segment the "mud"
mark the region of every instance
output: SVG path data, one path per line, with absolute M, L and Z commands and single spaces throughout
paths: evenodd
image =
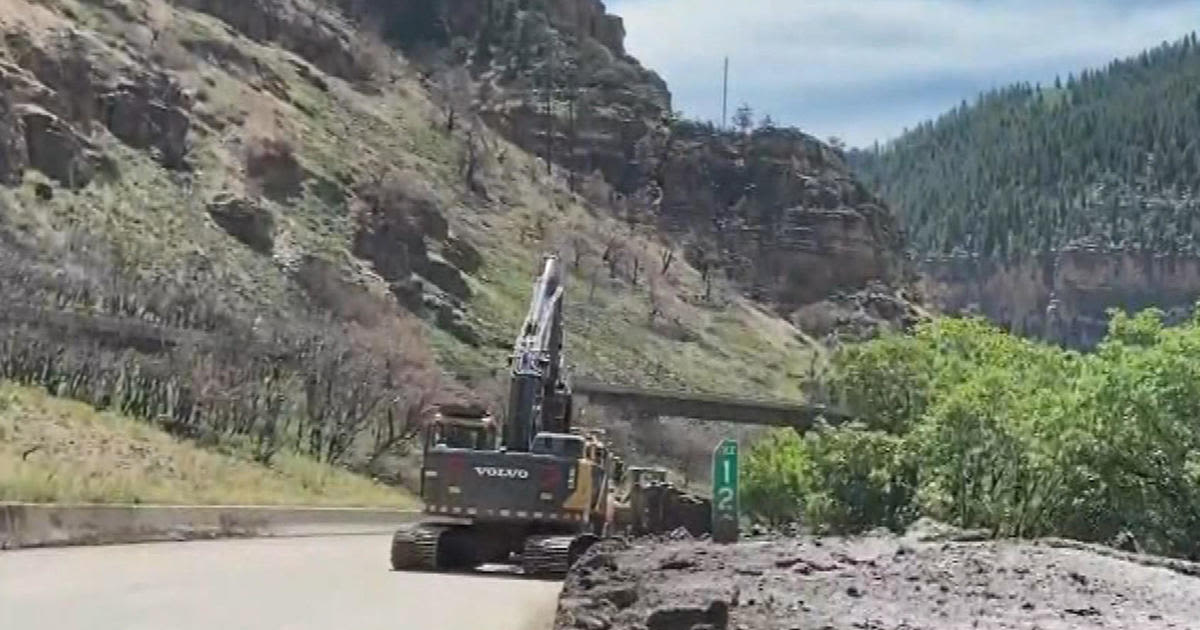
M 704 541 L 666 539 L 602 543 L 578 563 L 567 579 L 556 618 L 556 629 L 722 630 L 795 629 L 852 630 L 983 629 L 1200 628 L 1200 579 L 1182 573 L 1176 562 L 1118 553 L 1108 554 L 1082 546 L 1076 549 L 1057 541 L 920 542 L 920 538 L 880 535 L 860 538 L 762 538 L 724 547 Z

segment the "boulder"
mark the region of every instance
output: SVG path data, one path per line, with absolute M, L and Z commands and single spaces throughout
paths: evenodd
M 252 199 L 221 193 L 208 204 L 207 209 L 214 222 L 232 236 L 255 251 L 264 254 L 270 254 L 274 244 L 275 220 L 270 211 Z
M 437 254 L 429 253 L 425 259 L 418 261 L 417 272 L 438 287 L 459 300 L 463 300 L 471 297 L 471 291 L 459 269 Z
M 190 119 L 186 110 L 187 100 L 178 85 L 166 78 L 146 76 L 136 81 L 123 81 L 100 96 L 101 109 L 104 122 L 111 132 L 126 144 L 139 149 L 154 149 L 161 164 L 169 168 L 180 168 L 186 165 L 185 159 L 188 149 L 187 135 L 190 128 Z
M 16 114 L 21 120 L 25 133 L 25 141 L 29 165 L 66 186 L 73 188 L 81 188 L 89 183 L 94 173 L 91 152 L 86 140 L 79 136 L 71 126 L 54 114 L 36 105 L 22 104 L 15 107 Z

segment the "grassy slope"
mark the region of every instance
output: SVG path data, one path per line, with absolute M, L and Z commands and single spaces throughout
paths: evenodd
M 36 389 L 0 384 L 0 501 L 185 504 L 365 506 L 414 507 L 416 502 L 410 494 L 372 482 L 362 477 L 295 456 L 280 455 L 269 468 L 241 456 L 210 451 L 176 439 L 149 424 L 110 413 L 97 412 L 88 405 L 56 399 Z

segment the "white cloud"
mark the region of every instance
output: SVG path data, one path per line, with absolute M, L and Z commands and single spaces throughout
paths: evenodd
M 1038 81 L 1131 54 L 1192 31 L 1200 20 L 1200 3 L 1168 1 L 1066 0 L 740 0 L 615 0 L 609 9 L 625 18 L 629 51 L 665 77 L 676 96 L 676 107 L 690 115 L 711 119 L 720 118 L 720 68 L 724 54 L 731 56 L 731 101 L 746 101 L 784 121 L 799 125 L 822 135 L 838 134 L 860 144 L 895 135 L 902 127 L 934 115 L 982 89 L 1020 80 Z

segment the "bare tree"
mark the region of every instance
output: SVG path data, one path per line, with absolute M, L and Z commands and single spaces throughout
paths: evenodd
M 444 123 L 444 128 L 447 133 L 453 133 L 461 117 L 473 117 L 474 111 L 474 93 L 472 80 L 467 70 L 461 66 L 450 66 L 439 70 L 434 74 L 433 81 L 434 93 L 443 113 Z
M 660 273 L 665 274 L 667 273 L 675 258 L 675 250 L 672 248 L 665 248 L 660 256 L 661 266 Z

